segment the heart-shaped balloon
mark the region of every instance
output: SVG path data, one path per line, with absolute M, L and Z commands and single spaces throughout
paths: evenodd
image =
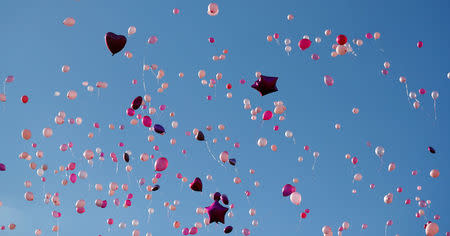
M 292 193 L 296 191 L 296 188 L 293 186 L 289 184 L 286 184 L 282 189 L 282 193 L 284 197 L 290 196 Z
M 198 178 L 195 178 L 193 182 L 190 184 L 190 188 L 194 191 L 202 192 L 202 183 L 201 179 L 197 177 Z
M 119 52 L 125 47 L 127 40 L 127 39 L 125 36 L 121 35 L 117 35 L 111 32 L 107 32 L 105 36 L 105 42 L 109 50 L 111 51 L 112 55 L 113 55 Z

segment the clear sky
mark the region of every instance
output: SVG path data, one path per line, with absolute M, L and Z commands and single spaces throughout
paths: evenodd
M 207 15 L 208 1 L 153 0 L 143 1 L 3 0 L 0 4 L 0 79 L 13 75 L 16 81 L 4 85 L 7 101 L 0 104 L 0 161 L 8 169 L 0 174 L 0 226 L 15 223 L 17 229 L 0 231 L 0 235 L 32 235 L 37 228 L 45 235 L 56 235 L 50 228 L 58 223 L 60 227 L 59 235 L 131 235 L 133 230 L 151 232 L 154 236 L 181 235 L 181 229 L 203 221 L 204 216 L 195 214 L 195 208 L 211 205 L 209 193 L 217 191 L 227 194 L 234 206 L 232 218 L 226 217 L 226 225 L 212 224 L 199 230 L 199 235 L 221 235 L 225 226 L 231 225 L 235 228 L 232 235 L 240 235 L 243 228 L 249 228 L 252 235 L 320 235 L 323 225 L 329 225 L 335 234 L 342 222 L 349 221 L 350 227 L 343 235 L 384 235 L 386 220 L 394 220 L 386 235 L 424 235 L 423 225 L 438 213 L 441 236 L 450 230 L 449 178 L 450 157 L 450 117 L 449 42 L 450 2 L 445 0 L 427 1 L 359 1 L 291 0 L 269 1 L 217 1 L 221 12 L 215 17 Z M 125 112 L 133 98 L 148 93 L 152 96 L 151 106 L 167 105 L 167 109 L 151 116 L 154 122 L 167 128 L 164 136 L 153 133 L 140 124 L 133 126 Z M 148 185 L 155 173 L 151 161 L 141 162 L 138 157 L 142 152 L 167 157 L 170 165 L 158 183 L 161 187 L 150 201 L 144 199 L 145 189 L 140 189 L 137 180 L 144 177 Z M 272 120 L 261 122 L 261 112 L 255 121 L 250 120 L 250 110 L 243 110 L 243 98 L 249 98 L 253 108 L 260 106 L 263 111 L 274 109 L 273 101 L 283 101 L 287 108 L 283 122 L 276 115 Z M 125 50 L 112 57 L 105 45 L 104 36 L 106 32 L 127 35 L 128 26 L 137 27 L 136 34 L 129 36 Z M 227 150 L 237 161 L 236 167 L 219 165 L 211 156 L 206 145 L 184 134 L 196 128 L 203 130 L 214 157 Z M 264 75 L 279 77 L 278 92 L 261 97 L 251 86 L 258 70 Z M 345 34 L 350 40 L 361 39 L 365 42 L 361 47 L 351 44 L 357 55 L 330 57 L 337 34 Z M 62 186 L 61 181 L 67 178 L 65 173 L 52 174 L 61 165 L 66 166 L 70 162 L 77 162 L 77 169 L 66 174 L 86 170 L 89 178 Z M 280 189 L 294 178 L 300 179 L 295 186 L 303 199 L 298 207 L 282 196 Z M 397 80 L 401 75 L 406 77 L 409 90 L 417 93 L 422 106 L 416 111 L 408 101 L 404 85 Z M 105 152 L 105 161 L 99 161 L 96 154 L 92 168 L 83 157 L 84 150 L 98 147 Z M 202 85 L 196 73 L 204 68 L 208 82 L 219 72 L 224 76 L 213 89 Z M 323 39 L 302 52 L 296 44 L 305 35 Z M 165 77 L 158 82 L 150 71 L 142 72 L 143 61 L 165 71 Z M 127 192 L 135 194 L 130 208 L 117 207 L 111 202 L 116 198 L 125 201 Z M 89 92 L 82 84 L 84 80 L 95 86 L 96 81 L 107 81 L 109 88 Z M 28 165 L 32 161 L 38 165 L 47 164 L 46 183 Z M 415 198 L 432 201 L 422 218 L 414 217 L 419 208 Z M 107 191 L 109 182 L 129 185 L 128 192 L 118 190 L 112 198 Z M 43 203 L 43 194 L 60 193 L 61 206 Z M 203 178 L 203 194 L 191 191 L 188 185 L 196 177 Z M 132 172 L 127 174 L 121 155 L 127 150 L 131 151 Z M 86 213 L 79 215 L 75 209 L 75 201 L 86 199 Z M 57 125 L 53 120 L 60 110 L 67 114 L 65 124 Z M 176 211 L 168 211 L 162 203 L 180 200 Z M 439 91 L 435 121 L 431 91 Z M 386 150 L 382 161 L 374 154 L 375 146 L 383 146 Z M 380 40 L 369 40 L 364 37 L 367 32 L 381 32 Z M 291 39 L 292 53 L 287 56 L 283 43 L 284 38 Z M 225 60 L 213 61 L 212 56 L 221 54 L 223 49 L 229 50 Z M 334 77 L 334 85 L 328 88 L 323 81 L 324 74 Z M 61 24 L 67 16 L 77 20 L 73 28 Z M 30 129 L 33 137 L 27 141 L 21 138 L 22 129 Z M 68 100 L 65 95 L 70 89 L 79 92 L 76 100 Z M 41 131 L 50 126 L 55 134 L 50 138 L 44 138 Z M 360 162 L 355 166 L 345 158 L 346 152 L 358 158 Z M 58 146 L 70 142 L 74 144 L 71 151 L 61 152 Z M 280 42 L 267 42 L 266 36 L 280 33 Z M 118 172 L 109 155 L 112 151 L 119 156 Z M 382 199 L 389 192 L 394 194 L 393 204 L 385 204 Z M 82 125 L 69 124 L 67 118 L 83 117 Z M 95 199 L 108 200 L 105 210 L 95 206 Z M 29 203 L 23 196 L 26 191 L 34 192 L 35 200 Z M 31 161 L 19 159 L 20 152 L 29 152 L 33 157 Z M 391 63 L 387 77 L 381 74 L 385 60 Z M 258 137 L 268 138 L 267 147 L 257 147 Z M 430 169 L 439 169 L 441 174 L 436 180 L 429 176 Z M 155 91 L 165 82 L 170 85 L 162 94 Z M 352 182 L 355 172 L 364 175 L 360 182 Z M 294 133 L 295 141 L 284 136 L 286 129 Z M 313 171 L 313 150 L 320 153 Z M 51 216 L 53 209 L 62 213 L 58 221 Z M 387 165 L 393 161 L 397 167 L 393 172 L 388 172 Z M 159 37 L 156 44 L 147 44 L 151 35 Z M 189 179 L 184 183 L 175 177 L 178 172 Z M 304 209 L 311 209 L 306 219 L 299 219 Z M 63 64 L 72 67 L 68 73 L 60 72 Z M 33 154 L 40 149 L 45 153 L 41 160 Z M 113 218 L 115 222 L 108 231 L 107 218 Z M 101 193 L 94 190 L 94 184 L 103 184 Z M 151 133 L 157 138 L 151 144 L 146 139 Z M 30 97 L 27 105 L 20 102 L 23 95 Z M 172 227 L 175 220 L 182 222 L 179 230 Z M 428 153 L 427 146 L 435 147 L 437 154 Z M 312 52 L 321 56 L 317 62 L 311 59 Z M 23 185 L 27 179 L 33 183 L 29 190 Z M 171 121 L 179 121 L 178 129 L 171 128 Z M 124 51 L 133 52 L 133 58 L 126 59 Z M 243 180 L 238 186 L 232 182 L 237 176 Z M 249 216 L 249 208 L 256 208 L 256 216 Z M 154 208 L 155 213 L 148 218 L 147 208 Z M 130 225 L 133 218 L 139 220 L 137 228 Z M 332 29 L 331 37 L 324 36 L 325 29 Z M 359 115 L 351 114 L 354 107 L 360 108 Z M 118 227 L 120 221 L 128 224 L 124 230 Z M 174 16 L 172 8 L 180 8 L 180 14 Z M 273 143 L 279 148 L 276 152 L 269 150 Z M 424 47 L 416 48 L 417 41 L 423 41 Z M 225 124 L 225 131 L 218 130 L 218 124 Z M 288 13 L 296 17 L 291 21 L 286 20 Z M 419 88 L 424 88 L 427 94 L 419 95 Z M 333 127 L 336 123 L 343 125 L 339 131 Z M 171 138 L 178 140 L 174 146 L 168 142 Z M 213 181 L 206 181 L 207 174 L 213 175 Z M 404 188 L 402 193 L 396 193 L 397 186 Z M 418 170 L 418 175 L 412 177 L 411 170 Z M 114 124 L 116 129 L 108 130 L 108 124 Z M 212 125 L 213 131 L 206 131 L 206 125 Z M 310 145 L 311 151 L 304 151 L 304 145 Z M 252 226 L 252 220 L 258 220 L 259 226 Z M 100 130 L 93 127 L 95 122 L 100 123 Z M 300 164 L 297 160 L 299 155 L 305 158 Z M 257 171 L 252 175 L 248 172 L 251 167 Z M 361 231 L 361 224 L 367 224 L 368 228 Z M 209 36 L 216 40 L 212 45 L 208 40 Z M 233 85 L 231 90 L 226 89 L 227 82 Z M 124 131 L 116 128 L 121 124 L 125 125 Z M 148 110 L 140 110 L 139 114 L 148 114 Z M 55 91 L 61 92 L 61 97 L 54 96 Z M 403 204 L 409 197 L 411 205 Z M 241 148 L 232 147 L 238 141 Z M 254 181 L 262 183 L 257 189 Z M 225 98 L 228 91 L 234 96 Z M 89 131 L 95 135 L 88 139 Z M 252 193 L 247 199 L 246 190 Z M 147 92 L 142 83 L 144 77 Z M 152 150 L 158 144 L 159 151 Z

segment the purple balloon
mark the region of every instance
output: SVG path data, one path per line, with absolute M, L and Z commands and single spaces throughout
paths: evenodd
M 155 132 L 161 134 L 161 135 L 165 134 L 165 130 L 164 127 L 158 124 L 155 124 L 154 127 Z
M 217 223 L 221 222 L 221 223 L 225 224 L 225 220 L 224 220 L 226 212 L 228 211 L 228 208 L 222 206 L 218 201 L 214 201 L 214 203 L 209 206 L 204 209 L 206 209 L 209 216 L 210 222 L 211 223 L 215 222 Z
M 262 96 L 278 91 L 276 85 L 278 78 L 279 77 L 272 77 L 261 75 L 259 79 L 255 81 L 253 85 L 251 87 L 260 92 L 261 96 Z
M 113 55 L 119 52 L 125 47 L 127 40 L 127 39 L 125 36 L 121 35 L 117 35 L 111 32 L 107 32 L 105 36 L 105 42 L 109 50 L 111 51 L 112 55 Z
M 233 228 L 232 226 L 228 226 L 224 229 L 224 233 L 227 234 L 232 232 Z
M 202 192 L 202 183 L 201 179 L 197 177 L 198 178 L 195 178 L 193 182 L 190 184 L 190 188 L 194 191 Z
M 219 201 L 221 196 L 222 195 L 218 192 L 216 192 L 215 194 L 214 192 L 213 198 L 215 201 Z
M 286 184 L 282 189 L 282 193 L 284 197 L 290 196 L 292 193 L 296 191 L 296 188 L 293 186 L 289 184 Z
M 229 163 L 233 166 L 237 165 L 236 164 L 236 159 L 232 158 L 230 160 L 229 158 Z
M 6 171 L 6 166 L 2 163 L 0 163 L 0 171 Z

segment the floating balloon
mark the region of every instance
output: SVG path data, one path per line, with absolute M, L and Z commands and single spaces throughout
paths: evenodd
M 197 176 L 191 184 L 190 183 L 190 188 L 194 191 L 202 192 L 202 187 L 203 187 L 201 179 L 198 177 Z
M 258 80 L 254 82 L 254 83 L 251 87 L 260 92 L 261 96 L 262 96 L 278 91 L 276 85 L 278 78 L 279 77 L 272 77 L 261 75 Z
M 105 34 L 105 42 L 108 48 L 112 54 L 113 55 L 119 52 L 125 47 L 127 40 L 125 36 L 121 35 L 117 35 L 111 32 L 109 32 Z
M 289 196 L 293 193 L 296 192 L 296 188 L 293 186 L 289 184 L 286 184 L 282 189 L 282 195 L 285 197 Z
M 161 157 L 157 159 L 154 166 L 155 171 L 165 171 L 163 170 L 167 169 L 168 165 L 168 161 L 165 157 Z
M 303 39 L 300 40 L 298 44 L 299 48 L 303 51 L 310 47 L 311 45 L 311 41 L 308 39 L 303 38 Z

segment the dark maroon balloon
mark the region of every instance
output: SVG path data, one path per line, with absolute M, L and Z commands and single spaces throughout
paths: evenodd
M 130 159 L 129 158 L 128 152 L 127 154 L 126 151 L 123 155 L 123 157 L 124 161 L 128 163 Z
M 154 185 L 156 186 L 153 186 L 151 190 L 154 191 L 155 191 L 159 190 L 160 186 L 158 185 Z
M 154 126 L 154 130 L 157 134 L 158 133 L 162 135 L 165 134 L 165 130 L 164 127 L 158 124 L 155 124 Z
M 139 109 L 139 108 L 142 104 L 143 98 L 141 96 L 137 96 L 139 97 L 136 97 L 133 101 L 131 105 L 132 109 L 135 110 Z
M 228 226 L 224 229 L 224 233 L 227 234 L 232 232 L 233 228 L 232 226 Z
M 345 35 L 341 34 L 337 36 L 336 41 L 339 45 L 345 45 L 347 42 L 347 37 Z
M 0 171 L 6 171 L 6 166 L 2 163 L 0 163 Z
M 205 137 L 202 131 L 199 131 L 196 136 L 196 139 L 199 141 L 204 141 L 205 139 Z
M 236 159 L 235 158 L 231 158 L 230 160 L 229 158 L 229 163 L 233 166 L 237 165 L 236 164 Z
M 428 149 L 430 153 L 435 154 L 436 152 L 434 148 L 430 146 L 429 145 Z
M 195 178 L 193 182 L 190 184 L 190 188 L 194 191 L 202 192 L 202 183 L 201 179 L 197 177 L 198 178 Z
M 125 36 L 121 35 L 117 35 L 111 32 L 107 32 L 105 36 L 105 42 L 109 50 L 111 51 L 112 55 L 113 55 L 119 52 L 125 47 L 127 40 L 127 39 Z
M 279 77 L 272 77 L 261 75 L 259 79 L 255 81 L 253 85 L 251 87 L 260 92 L 261 96 L 262 96 L 278 91 L 278 87 L 277 89 L 276 85 L 278 78 Z
M 206 209 L 209 216 L 210 222 L 211 223 L 215 222 L 218 223 L 220 222 L 221 223 L 225 224 L 225 220 L 224 220 L 226 212 L 228 211 L 228 208 L 224 207 L 217 201 L 214 202 L 214 203 L 209 206 L 204 209 Z
M 292 193 L 296 191 L 296 188 L 293 186 L 289 184 L 286 184 L 282 189 L 282 193 L 284 197 L 290 196 Z
M 213 198 L 215 201 L 219 201 L 221 196 L 222 195 L 218 192 L 216 192 L 215 194 L 214 192 Z
M 228 205 L 229 204 L 229 200 L 227 196 L 228 195 L 222 194 L 220 197 L 220 198 L 225 205 Z

